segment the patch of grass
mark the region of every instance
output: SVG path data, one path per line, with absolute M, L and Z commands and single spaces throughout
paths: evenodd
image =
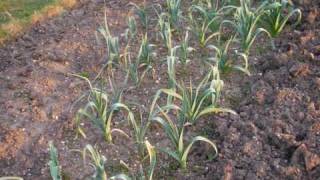
M 19 19 L 23 21 L 28 20 L 34 13 L 34 12 L 39 10 L 50 4 L 56 3 L 55 2 L 55 0 L 5 0 L 0 2 L 0 10 L 2 14 L 0 20 L 1 24 L 9 22 L 12 18 L 17 19 Z
M 51 17 L 58 14 L 64 10 L 64 8 L 72 7 L 76 2 L 76 0 L 1 0 L 0 3 L 0 43 L 9 38 L 10 37 L 14 37 L 26 28 L 31 24 L 37 21 L 45 19 L 47 17 Z

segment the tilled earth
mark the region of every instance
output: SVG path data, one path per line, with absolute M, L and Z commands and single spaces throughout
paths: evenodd
M 308 179 L 315 180 L 320 178 L 320 2 L 316 0 L 295 0 L 296 5 L 303 10 L 302 24 L 294 29 L 288 27 L 276 41 L 278 47 L 276 51 L 266 48 L 268 41 L 261 39 L 256 43 L 250 60 L 252 73 L 250 77 L 235 73 L 225 77 L 224 103 L 236 111 L 239 115 L 212 115 L 202 119 L 200 124 L 194 130 L 214 140 L 220 150 L 218 158 L 211 160 L 205 155 L 206 147 L 199 144 L 192 152 L 189 158 L 189 171 L 183 173 L 167 163 L 172 161 L 166 157 L 157 166 L 156 179 Z M 96 41 L 95 31 L 103 21 L 104 3 L 98 0 L 82 0 L 76 8 L 44 23 L 37 24 L 24 35 L 0 48 L 0 176 L 16 175 L 29 179 L 49 179 L 48 163 L 48 141 L 53 140 L 59 151 L 60 160 L 65 175 L 73 179 L 87 179 L 92 173 L 92 167 L 84 165 L 79 153 L 73 150 L 82 148 L 88 143 L 97 144 L 108 159 L 107 168 L 112 174 L 117 172 L 120 159 L 132 165 L 135 164 L 129 144 L 124 140 L 116 138 L 114 145 L 106 145 L 98 132 L 91 131 L 87 139 L 74 139 L 73 121 L 75 109 L 74 103 L 87 87 L 84 82 L 70 75 L 74 73 L 88 73 L 92 78 L 99 72 L 105 58 L 105 46 Z M 125 20 L 130 9 L 128 0 L 107 0 L 107 14 L 112 31 L 120 36 L 126 27 Z M 124 99 L 141 103 L 147 106 L 157 89 L 164 87 L 166 83 L 155 83 L 149 75 L 139 88 L 126 92 Z M 161 130 L 152 129 L 160 134 L 155 145 L 167 143 Z M 158 79 L 165 73 L 165 67 L 160 64 L 155 73 Z M 193 65 L 190 71 L 196 72 L 200 69 Z

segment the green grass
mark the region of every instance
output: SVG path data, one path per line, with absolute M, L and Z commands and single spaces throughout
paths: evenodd
M 75 4 L 76 0 L 0 0 L 0 44 L 9 39 L 18 35 L 28 27 L 35 22 L 51 17 L 58 14 L 66 8 L 71 7 Z
M 8 23 L 12 19 L 17 19 L 23 21 L 28 21 L 34 13 L 42 9 L 48 5 L 49 5 L 53 4 L 57 2 L 56 0 L 1 0 L 0 3 L 0 24 Z

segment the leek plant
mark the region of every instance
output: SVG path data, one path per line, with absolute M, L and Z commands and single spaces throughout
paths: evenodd
M 90 92 L 88 98 L 88 102 L 84 108 L 79 109 L 75 120 L 77 128 L 77 132 L 83 136 L 84 137 L 86 137 L 84 131 L 81 127 L 81 121 L 84 117 L 92 121 L 103 133 L 104 138 L 107 142 L 112 143 L 112 133 L 117 132 L 127 137 L 129 136 L 123 131 L 119 129 L 113 128 L 112 130 L 111 125 L 111 124 L 114 112 L 119 110 L 121 103 L 116 103 L 112 104 L 112 102 L 108 94 L 101 89 L 94 88 L 91 83 L 87 78 L 81 76 L 75 75 L 76 76 L 85 80 L 88 82 L 90 88 Z M 118 101 L 113 101 L 116 102 Z
M 194 124 L 201 117 L 208 114 L 224 112 L 228 113 L 237 114 L 231 110 L 226 108 L 222 108 L 218 106 L 219 96 L 220 98 L 221 90 L 224 82 L 220 79 L 219 72 L 217 74 L 218 68 L 212 66 L 211 72 L 206 75 L 205 77 L 195 89 L 191 81 L 189 87 L 186 87 L 182 82 L 180 86 L 180 84 L 176 83 L 177 90 L 173 89 L 160 89 L 156 94 L 152 107 L 154 105 L 161 94 L 166 94 L 170 98 L 175 98 L 181 102 L 179 107 L 180 111 L 179 121 L 181 125 L 187 123 Z
M 141 82 L 148 71 L 153 70 L 152 63 L 152 57 L 156 55 L 152 51 L 152 47 L 154 47 L 154 45 L 148 43 L 148 39 L 147 34 L 143 37 L 140 47 L 138 55 L 133 63 L 131 59 L 131 55 L 129 51 L 129 48 L 126 48 L 126 51 L 124 56 L 125 58 L 125 68 L 127 73 L 126 82 L 127 82 L 129 78 L 133 81 L 135 86 L 139 86 Z M 142 68 L 142 72 L 141 74 L 141 70 Z
M 59 166 L 58 155 L 57 150 L 51 141 L 50 140 L 49 145 L 50 160 L 49 162 L 50 174 L 53 180 L 62 180 L 61 167 Z
M 152 180 L 157 161 L 156 151 L 155 147 L 150 144 L 149 141 L 146 140 L 145 143 L 149 158 L 149 164 L 150 164 L 148 168 L 147 174 L 147 178 L 148 180 Z
M 160 109 L 160 116 L 154 117 L 152 120 L 155 122 L 160 124 L 163 128 L 166 134 L 170 140 L 174 148 L 175 149 L 160 148 L 161 151 L 167 154 L 179 162 L 180 166 L 183 170 L 187 168 L 187 159 L 191 149 L 194 143 L 200 141 L 200 142 L 204 142 L 208 144 L 214 149 L 215 153 L 214 157 L 216 157 L 218 153 L 217 147 L 216 146 L 213 142 L 206 138 L 202 136 L 197 136 L 192 138 L 189 144 L 185 145 L 184 135 L 184 131 L 185 125 L 181 126 L 177 126 L 174 122 L 170 117 L 170 116 Z
M 186 66 L 189 62 L 190 61 L 189 56 L 190 52 L 195 51 L 195 49 L 189 46 L 189 33 L 190 32 L 186 31 L 185 37 L 183 41 L 180 43 L 179 50 L 179 59 L 183 66 L 186 67 Z
M 161 14 L 157 16 L 159 17 L 158 21 L 158 25 L 160 33 L 160 35 L 163 41 L 165 46 L 168 50 L 168 52 L 170 52 L 169 50 L 172 49 L 172 31 L 170 23 L 167 20 L 167 15 L 165 14 Z
M 178 22 L 180 17 L 182 16 L 181 5 L 181 0 L 166 0 L 166 5 L 168 9 L 169 18 L 171 25 L 175 26 Z
M 273 0 L 271 4 L 270 4 L 264 8 L 264 12 L 259 21 L 260 25 L 261 26 L 268 31 L 272 39 L 272 41 L 271 39 L 273 49 L 275 49 L 274 40 L 274 38 L 278 37 L 279 35 L 282 31 L 290 18 L 296 14 L 297 18 L 295 24 L 296 25 L 301 21 L 302 13 L 300 9 L 296 9 L 288 8 L 288 1 L 284 0 L 281 0 L 281 2 L 276 1 L 278 0 Z M 286 13 L 284 12 L 289 11 Z
M 151 66 L 152 57 L 156 55 L 152 52 L 152 47 L 156 46 L 152 44 L 149 44 L 148 39 L 148 37 L 146 33 L 142 40 L 140 48 L 138 55 L 138 58 L 137 56 L 139 63 L 145 64 L 143 65 Z
M 132 125 L 134 132 L 135 141 L 137 145 L 138 149 L 138 151 L 141 157 L 144 157 L 144 150 L 145 144 L 144 146 L 145 136 L 150 125 L 150 121 L 148 119 L 147 122 L 143 122 L 143 119 L 142 114 L 140 111 L 138 119 L 132 112 L 129 112 L 128 118 L 131 125 Z
M 147 12 L 146 1 L 144 1 L 144 5 L 141 7 L 136 4 L 131 2 L 130 5 L 131 5 L 135 8 L 136 12 L 136 13 L 138 16 L 141 22 L 141 23 L 145 30 L 147 30 L 148 24 L 148 17 Z
M 179 48 L 179 46 L 177 46 L 175 47 L 170 49 L 170 53 L 167 57 L 167 72 L 169 80 L 168 81 L 169 88 L 174 89 L 175 89 L 176 85 L 176 67 L 175 67 L 177 59 L 177 51 Z
M 140 110 L 138 118 L 126 105 L 122 104 L 118 104 L 118 107 L 123 109 L 127 111 L 128 113 L 128 114 L 127 118 L 130 125 L 132 126 L 134 134 L 134 138 L 136 145 L 137 143 L 138 151 L 141 157 L 144 157 L 145 145 L 145 136 L 150 125 L 150 123 L 149 118 L 146 123 L 145 121 L 144 123 L 142 113 Z
M 226 73 L 233 69 L 236 70 L 240 71 L 248 75 L 250 75 L 249 68 L 248 59 L 247 55 L 243 53 L 235 52 L 235 55 L 231 54 L 230 51 L 230 45 L 234 40 L 234 38 L 231 38 L 223 44 L 220 42 L 218 46 L 213 45 L 209 45 L 208 48 L 214 50 L 215 52 L 215 57 L 213 58 L 209 58 L 209 60 L 212 60 L 217 66 L 221 72 Z M 240 59 L 244 60 L 243 61 L 243 65 L 237 65 L 235 61 Z
M 108 25 L 107 16 L 105 11 L 104 22 L 104 27 L 100 27 L 98 30 L 100 33 L 104 38 L 107 45 L 107 47 L 108 59 L 106 64 L 109 65 L 110 68 L 112 68 L 112 64 L 116 63 L 115 62 L 115 61 L 119 61 L 120 57 L 120 53 L 119 38 L 117 37 L 112 36 L 111 32 Z
M 122 95 L 124 90 L 123 87 L 119 87 L 114 80 L 115 79 L 112 79 L 109 75 L 108 80 L 110 86 L 111 94 L 110 92 L 111 98 L 111 104 L 121 103 L 122 101 Z
M 97 151 L 93 146 L 89 144 L 88 146 L 87 144 L 83 151 L 83 157 L 85 164 L 86 162 L 86 156 L 87 152 L 91 153 L 89 155 L 92 161 L 92 164 L 95 170 L 93 177 L 94 180 L 107 180 L 107 174 L 104 168 L 105 164 L 106 158 Z
M 146 140 L 143 144 L 147 150 L 149 159 L 149 166 L 146 168 L 144 168 L 143 163 L 143 161 L 147 160 L 147 157 L 144 158 L 141 163 L 139 172 L 135 172 L 130 169 L 128 165 L 125 164 L 130 173 L 130 178 L 128 175 L 129 179 L 138 180 L 151 180 L 153 179 L 154 171 L 156 166 L 157 160 L 156 152 L 156 148 L 149 143 L 150 142 Z M 116 178 L 111 178 L 114 179 L 116 180 Z
M 146 171 L 144 170 L 142 164 L 140 167 L 140 172 L 138 173 L 137 174 L 129 169 L 130 173 L 131 174 L 120 174 L 110 177 L 110 180 L 144 180 L 149 179 L 147 180 L 152 180 L 156 164 L 156 152 L 155 147 L 150 144 L 149 141 L 145 140 L 143 144 L 146 148 L 148 153 L 149 161 L 149 165 Z M 87 152 L 89 152 L 89 155 L 92 161 L 92 164 L 95 170 L 93 177 L 94 180 L 106 180 L 108 179 L 107 174 L 104 167 L 105 165 L 106 158 L 98 152 L 95 148 L 90 145 L 87 145 L 83 151 L 83 158 L 85 162 L 86 160 Z M 125 164 L 127 168 L 129 166 Z
M 127 40 L 129 40 L 129 41 L 135 38 L 136 35 L 138 30 L 137 29 L 137 24 L 135 18 L 133 16 L 129 16 L 127 20 L 128 29 L 126 31 L 125 35 Z
M 236 21 L 227 20 L 223 20 L 222 24 L 228 23 L 226 24 L 231 24 L 235 29 L 237 33 L 237 35 L 239 39 L 241 48 L 244 54 L 248 55 L 251 47 L 258 35 L 264 32 L 268 35 L 269 35 L 269 33 L 266 29 L 262 28 L 258 28 L 258 23 L 260 19 L 263 14 L 263 9 L 267 4 L 267 2 L 262 3 L 257 9 L 253 9 L 249 0 L 240 0 L 240 4 L 241 4 L 237 9 L 234 16 L 235 20 Z
M 104 138 L 107 142 L 112 143 L 112 134 L 113 132 L 117 132 L 127 137 L 129 136 L 123 131 L 119 129 L 111 128 L 111 124 L 114 112 L 120 108 L 119 103 L 114 104 L 110 106 L 110 102 L 109 99 L 108 94 L 102 91 L 103 90 L 93 89 L 90 94 L 89 101 L 85 108 L 78 111 L 79 115 L 82 115 L 79 117 L 84 117 L 91 120 L 103 133 Z M 79 131 L 83 132 L 83 129 Z
M 204 48 L 212 38 L 213 38 L 219 34 L 218 30 L 219 30 L 221 18 L 217 13 L 213 15 L 211 15 L 209 15 L 213 17 L 209 18 L 207 16 L 210 16 L 204 13 L 207 13 L 202 7 L 194 5 L 192 5 L 189 10 L 189 18 L 191 26 L 190 30 L 194 33 L 198 40 L 199 41 L 200 47 Z M 199 12 L 206 15 L 204 16 L 206 17 L 200 17 L 198 17 L 198 19 L 196 14 L 199 14 Z

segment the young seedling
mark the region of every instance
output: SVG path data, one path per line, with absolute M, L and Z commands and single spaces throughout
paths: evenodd
M 213 142 L 206 138 L 202 136 L 197 136 L 191 139 L 190 143 L 187 145 L 185 145 L 184 138 L 184 131 L 185 125 L 181 126 L 177 126 L 171 118 L 164 112 L 165 111 L 160 109 L 161 116 L 155 117 L 154 116 L 153 121 L 159 123 L 163 128 L 166 134 L 170 140 L 174 147 L 174 149 L 172 150 L 165 148 L 160 148 L 160 150 L 172 157 L 179 162 L 180 166 L 183 170 L 187 168 L 187 159 L 190 151 L 194 143 L 199 141 L 207 143 L 214 149 L 215 153 L 214 157 L 216 157 L 218 153 L 217 147 L 216 146 Z
M 50 174 L 53 180 L 62 180 L 61 169 L 61 167 L 59 165 L 57 149 L 56 149 L 51 141 L 50 140 L 49 145 L 50 160 L 49 162 Z
M 302 14 L 300 9 L 296 9 L 288 8 L 288 1 L 284 0 L 281 0 L 281 3 L 276 0 L 274 0 L 274 2 L 268 5 L 264 9 L 264 13 L 261 17 L 259 22 L 262 27 L 268 31 L 271 37 L 271 40 L 273 49 L 275 49 L 274 39 L 279 36 L 279 35 L 282 31 L 290 18 L 297 14 L 297 18 L 295 24 L 296 26 L 301 20 Z M 288 11 L 287 15 L 285 12 Z

